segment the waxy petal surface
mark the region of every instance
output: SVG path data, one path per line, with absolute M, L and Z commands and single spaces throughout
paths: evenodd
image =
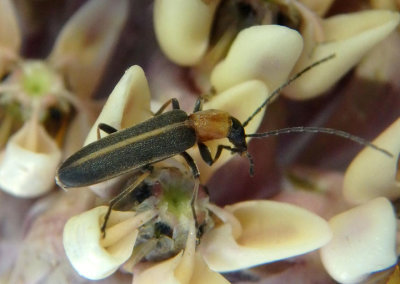
M 224 224 L 216 228 L 205 234 L 199 248 L 203 255 L 206 262 L 211 269 L 220 272 L 233 271 L 298 255 L 314 250 L 326 244 L 331 239 L 331 232 L 327 222 L 318 216 L 302 208 L 293 205 L 271 201 L 249 201 L 227 206 L 226 210 L 230 211 L 241 223 L 243 232 L 238 238 L 233 239 L 231 227 L 229 224 Z
M 219 92 L 224 91 L 238 84 L 251 80 L 259 80 L 264 82 L 270 90 L 274 90 L 286 80 L 301 53 L 303 46 L 302 38 L 297 31 L 282 26 L 274 25 L 263 25 L 259 26 L 255 26 L 242 30 L 235 39 L 225 59 L 218 64 L 212 72 L 211 77 L 212 86 Z
M 207 1 L 197 0 L 156 0 L 154 4 L 154 25 L 157 38 L 161 48 L 168 58 L 179 65 L 193 65 L 201 59 L 208 47 L 210 34 L 215 12 L 220 0 Z
M 373 200 L 335 216 L 329 222 L 333 232 L 333 239 L 325 246 L 321 250 L 321 258 L 324 265 L 329 274 L 337 281 L 341 283 L 358 283 L 368 276 L 370 273 L 387 268 L 395 264 L 397 259 L 396 250 L 396 219 L 392 205 L 387 199 L 382 197 Z

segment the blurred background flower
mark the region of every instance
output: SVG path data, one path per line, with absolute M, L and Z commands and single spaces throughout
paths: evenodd
M 26 59 L 20 56 L 21 40 L 21 31 L 18 25 L 17 18 L 12 2 L 5 0 L 1 0 L 0 5 L 2 33 L 0 33 L 1 45 L 1 56 L 0 75 L 2 81 L 0 86 L 1 112 L 2 123 L 0 129 L 1 137 L 0 188 L 8 193 L 22 197 L 35 197 L 47 192 L 54 187 L 53 175 L 62 157 L 62 148 L 67 155 L 79 148 L 96 111 L 91 100 L 95 88 L 98 83 L 125 21 L 128 10 L 128 2 L 124 0 L 117 1 L 112 4 L 106 0 L 89 2 L 72 17 L 63 28 L 46 60 Z

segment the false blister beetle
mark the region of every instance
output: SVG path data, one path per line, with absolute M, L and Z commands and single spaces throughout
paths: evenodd
M 85 186 L 98 183 L 135 170 L 143 170 L 143 175 L 136 181 L 110 202 L 109 211 L 106 216 L 106 221 L 112 207 L 142 182 L 149 174 L 149 166 L 155 163 L 180 154 L 189 165 L 196 180 L 195 197 L 199 182 L 199 171 L 193 159 L 186 151 L 197 143 L 202 159 L 211 166 L 219 157 L 222 151 L 225 150 L 242 155 L 246 155 L 250 163 L 250 174 L 253 175 L 253 161 L 247 150 L 246 138 L 250 137 L 257 138 L 262 138 L 274 135 L 297 132 L 317 132 L 330 134 L 343 137 L 373 148 L 389 156 L 393 155 L 363 139 L 345 132 L 329 128 L 311 127 L 299 127 L 287 128 L 260 133 L 246 134 L 245 127 L 268 103 L 278 96 L 282 89 L 312 68 L 335 57 L 331 55 L 312 64 L 291 78 L 273 92 L 253 113 L 246 121 L 242 123 L 225 111 L 211 109 L 202 111 L 202 99 L 197 100 L 193 113 L 189 114 L 180 109 L 178 101 L 174 98 L 166 102 L 153 117 L 137 125 L 119 131 L 105 124 L 98 124 L 98 137 L 100 130 L 111 134 L 86 146 L 71 156 L 58 168 L 56 176 L 57 184 L 64 188 Z M 214 158 L 204 142 L 227 137 L 232 145 L 219 145 Z M 172 103 L 172 110 L 165 112 L 163 111 Z M 104 233 L 105 224 L 101 227 Z

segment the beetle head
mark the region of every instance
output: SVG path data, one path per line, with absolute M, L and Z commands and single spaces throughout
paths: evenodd
M 242 153 L 247 151 L 247 144 L 245 138 L 246 138 L 244 129 L 240 121 L 233 117 L 231 117 L 232 125 L 227 137 L 229 140 L 235 147 L 238 152 Z

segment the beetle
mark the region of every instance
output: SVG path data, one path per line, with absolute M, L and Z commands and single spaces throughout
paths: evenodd
M 197 143 L 202 159 L 211 166 L 219 157 L 224 149 L 241 155 L 245 154 L 250 162 L 250 174 L 253 175 L 253 163 L 250 155 L 247 151 L 246 137 L 260 138 L 284 133 L 301 132 L 320 132 L 340 136 L 374 148 L 392 157 L 389 152 L 376 146 L 365 140 L 345 132 L 333 129 L 316 127 L 296 127 L 280 129 L 262 133 L 246 134 L 245 127 L 265 106 L 279 94 L 281 90 L 310 69 L 334 57 L 331 55 L 312 64 L 291 78 L 271 94 L 254 112 L 243 124 L 227 112 L 213 109 L 202 110 L 202 99 L 197 100 L 193 113 L 189 114 L 180 109 L 178 101 L 174 98 L 168 101 L 155 113 L 154 117 L 132 127 L 119 131 L 108 125 L 100 123 L 98 127 L 98 137 L 100 129 L 110 134 L 86 146 L 68 158 L 57 170 L 56 181 L 62 188 L 85 186 L 95 184 L 132 171 L 143 168 L 176 155 L 182 155 L 191 168 L 195 178 L 199 177 L 199 172 L 194 161 L 186 151 Z M 204 142 L 227 137 L 233 146 L 219 145 L 213 158 Z M 163 113 L 169 104 L 172 104 L 172 110 Z
M 212 165 L 219 157 L 223 150 L 247 156 L 250 164 L 250 175 L 253 175 L 254 169 L 252 158 L 247 149 L 246 137 L 262 138 L 274 135 L 297 132 L 320 132 L 343 137 L 373 148 L 389 156 L 393 154 L 361 138 L 342 131 L 328 128 L 312 127 L 296 127 L 280 129 L 261 133 L 245 134 L 245 126 L 288 85 L 310 69 L 334 57 L 332 54 L 310 65 L 292 77 L 274 91 L 252 114 L 246 121 L 242 123 L 225 111 L 212 109 L 202 110 L 202 99 L 197 100 L 192 115 L 180 109 L 177 99 L 170 99 L 155 113 L 154 117 L 134 126 L 119 131 L 111 126 L 102 123 L 98 124 L 98 138 L 101 130 L 109 134 L 111 134 L 87 145 L 67 159 L 58 169 L 56 175 L 56 183 L 64 188 L 92 185 L 135 170 L 142 170 L 143 174 L 132 184 L 111 201 L 105 219 L 106 221 L 113 206 L 135 189 L 149 174 L 149 168 L 152 164 L 180 154 L 191 168 L 195 181 L 194 199 L 199 185 L 199 171 L 193 159 L 186 151 L 197 143 L 202 158 L 208 165 Z M 219 145 L 214 158 L 204 142 L 227 137 L 232 145 Z M 172 110 L 165 112 L 163 111 L 172 103 Z M 105 222 L 102 228 L 104 233 Z

